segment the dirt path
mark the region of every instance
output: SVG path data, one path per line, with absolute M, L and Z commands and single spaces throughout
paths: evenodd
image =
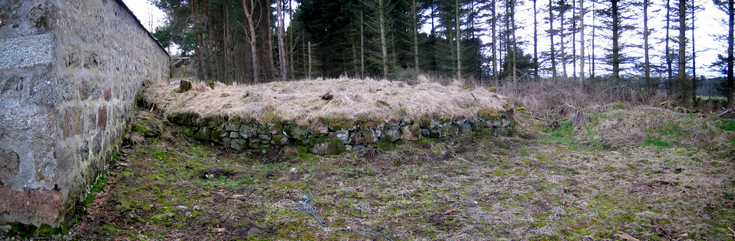
M 323 228 L 311 215 L 295 211 L 294 207 L 308 195 L 318 209 L 315 213 L 329 226 L 371 229 L 383 233 L 396 240 L 567 240 L 619 239 L 627 235 L 643 240 L 668 239 L 733 240 L 735 224 L 735 160 L 727 146 L 705 149 L 699 146 L 679 144 L 663 147 L 642 143 L 617 146 L 588 144 L 558 131 L 544 129 L 542 125 L 529 124 L 521 128 L 522 137 L 470 137 L 458 140 L 427 140 L 399 145 L 393 150 L 386 151 L 373 149 L 327 157 L 311 155 L 296 147 L 239 154 L 186 139 L 172 127 L 169 137 L 149 138 L 136 145 L 125 145 L 119 159 L 105 176 L 106 184 L 94 197 L 70 232 L 69 237 L 84 240 L 252 240 L 383 240 L 374 233 Z M 726 130 L 718 130 L 731 138 L 733 134 Z M 153 115 L 141 113 L 147 120 Z

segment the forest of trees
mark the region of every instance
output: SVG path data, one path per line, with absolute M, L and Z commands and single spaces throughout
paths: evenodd
M 153 33 L 165 47 L 177 45 L 183 55 L 193 57 L 199 78 L 227 83 L 249 83 L 307 78 L 347 76 L 395 79 L 411 78 L 420 73 L 443 77 L 469 79 L 481 83 L 499 84 L 505 81 L 521 81 L 548 78 L 558 81 L 577 81 L 581 83 L 592 80 L 641 83 L 645 89 L 665 89 L 673 96 L 679 96 L 684 104 L 693 105 L 697 83 L 696 62 L 696 37 L 693 30 L 701 8 L 701 0 L 508 0 L 486 1 L 447 0 L 153 0 L 154 4 L 168 14 L 168 22 Z M 726 20 L 719 40 L 727 49 L 711 67 L 721 70 L 726 79 L 723 86 L 730 106 L 734 106 L 733 91 L 733 0 L 711 0 Z M 664 24 L 665 38 L 652 40 L 650 19 L 653 14 L 666 14 Z M 517 9 L 522 4 L 533 4 L 532 23 L 519 23 Z M 517 34 L 520 28 L 533 28 L 533 37 L 522 38 Z M 632 44 L 621 36 L 634 36 L 644 40 L 642 45 Z M 600 75 L 597 71 L 602 66 L 611 74 Z M 663 52 L 654 51 L 653 45 L 663 46 Z M 521 46 L 534 46 L 527 54 Z M 652 12 L 653 5 L 665 11 Z

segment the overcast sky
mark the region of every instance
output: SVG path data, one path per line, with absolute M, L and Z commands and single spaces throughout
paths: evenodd
M 704 10 L 697 13 L 696 18 L 695 40 L 697 51 L 697 75 L 714 76 L 720 76 L 719 71 L 708 67 L 716 60 L 718 54 L 726 54 L 726 44 L 722 41 L 716 41 L 714 35 L 726 33 L 726 26 L 722 23 L 726 15 L 715 7 L 711 0 L 695 0 Z M 663 1 L 656 1 L 649 11 L 649 26 L 654 29 L 649 40 L 654 49 L 649 53 L 654 64 L 662 63 L 663 45 L 660 41 L 665 34 L 665 12 L 658 3 Z M 165 22 L 165 13 L 151 4 L 149 0 L 123 0 L 127 6 L 131 9 L 145 27 L 151 31 Z M 519 29 L 517 38 L 525 43 L 522 47 L 525 53 L 532 54 L 533 50 L 532 36 L 533 32 L 533 18 L 532 1 L 524 1 L 517 11 L 517 25 Z M 548 51 L 550 45 L 545 31 L 548 27 L 548 23 L 543 19 L 549 15 L 545 10 L 547 1 L 539 1 L 538 5 L 539 13 L 539 52 Z M 636 31 L 629 31 L 621 38 L 625 44 L 642 45 L 642 36 Z M 610 48 L 611 43 L 610 39 L 596 38 L 598 47 L 595 54 L 600 58 L 605 53 L 604 48 Z M 632 56 L 643 56 L 642 49 L 629 48 L 624 51 Z M 605 69 L 610 67 L 598 62 L 596 69 L 598 75 L 608 73 Z M 639 74 L 629 65 L 620 67 L 629 74 Z M 591 28 L 586 28 L 586 40 L 591 42 Z M 585 23 L 589 25 L 592 21 L 592 14 L 587 13 Z M 632 9 L 637 16 L 642 16 L 642 10 L 637 7 Z M 570 62 L 567 67 L 570 76 L 573 68 Z M 571 42 L 567 46 L 567 52 L 571 55 Z M 691 29 L 687 33 L 687 38 L 691 39 Z M 672 37 L 678 36 L 678 32 L 671 32 Z M 689 56 L 691 53 L 691 44 L 687 48 Z M 587 0 L 586 7 L 590 9 L 591 5 Z M 586 54 L 590 54 L 588 43 Z M 488 36 L 483 41 L 490 41 Z M 686 63 L 689 68 L 691 63 Z M 557 20 L 555 27 L 559 25 Z M 174 49 L 172 53 L 178 53 Z M 427 27 L 423 30 L 428 32 Z M 558 68 L 561 74 L 561 67 Z M 679 25 L 672 22 L 673 25 Z M 621 6 L 625 8 L 629 6 Z M 558 41 L 558 37 L 554 40 Z

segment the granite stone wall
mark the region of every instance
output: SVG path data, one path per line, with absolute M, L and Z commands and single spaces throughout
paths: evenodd
M 120 0 L 90 0 L 86 1 L 48 0 L 24 0 L 20 1 L 0 1 L 0 225 L 15 222 L 27 224 L 58 226 L 78 201 L 84 198 L 86 192 L 118 147 L 132 114 L 136 94 L 145 83 L 167 80 L 169 76 L 169 55 L 143 27 Z
M 451 119 L 433 118 L 429 116 L 415 120 L 410 119 L 382 121 L 356 121 L 344 119 L 332 119 L 316 120 L 308 126 L 300 126 L 292 122 L 284 121 L 261 122 L 253 120 L 242 120 L 237 117 L 211 117 L 201 118 L 198 114 L 189 112 L 168 113 L 167 118 L 169 122 L 182 126 L 184 134 L 201 141 L 212 142 L 239 151 L 250 149 L 265 149 L 278 146 L 293 145 L 306 146 L 311 153 L 323 155 L 335 154 L 345 151 L 359 150 L 369 146 L 392 145 L 399 141 L 415 141 L 425 138 L 454 138 L 476 134 L 481 135 L 505 136 L 513 132 L 514 124 L 512 116 L 513 108 L 506 110 L 490 110 L 482 111 L 475 116 Z

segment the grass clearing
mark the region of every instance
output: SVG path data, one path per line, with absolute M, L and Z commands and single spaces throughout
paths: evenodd
M 431 139 L 327 156 L 315 156 L 293 146 L 282 152 L 269 150 L 238 153 L 190 140 L 178 127 L 169 127 L 174 138 L 162 138 L 136 146 L 125 146 L 120 161 L 106 173 L 107 185 L 96 195 L 78 224 L 70 229 L 69 238 L 148 240 L 152 239 L 253 240 L 380 240 L 380 236 L 365 232 L 322 228 L 312 216 L 292 210 L 306 195 L 314 199 L 311 203 L 319 209 L 315 213 L 331 227 L 359 227 L 384 233 L 395 240 L 561 240 L 618 239 L 617 232 L 623 232 L 642 240 L 667 240 L 669 235 L 655 230 L 653 220 L 677 238 L 727 240 L 732 238 L 729 229 L 735 227 L 735 164 L 732 160 L 735 133 L 718 127 L 728 124 L 724 121 L 651 112 L 635 107 L 620 106 L 593 113 L 586 124 L 575 128 L 571 122 L 561 122 L 557 130 L 534 122 L 530 112 L 518 114 L 521 135 L 513 137 L 474 137 L 451 140 Z

